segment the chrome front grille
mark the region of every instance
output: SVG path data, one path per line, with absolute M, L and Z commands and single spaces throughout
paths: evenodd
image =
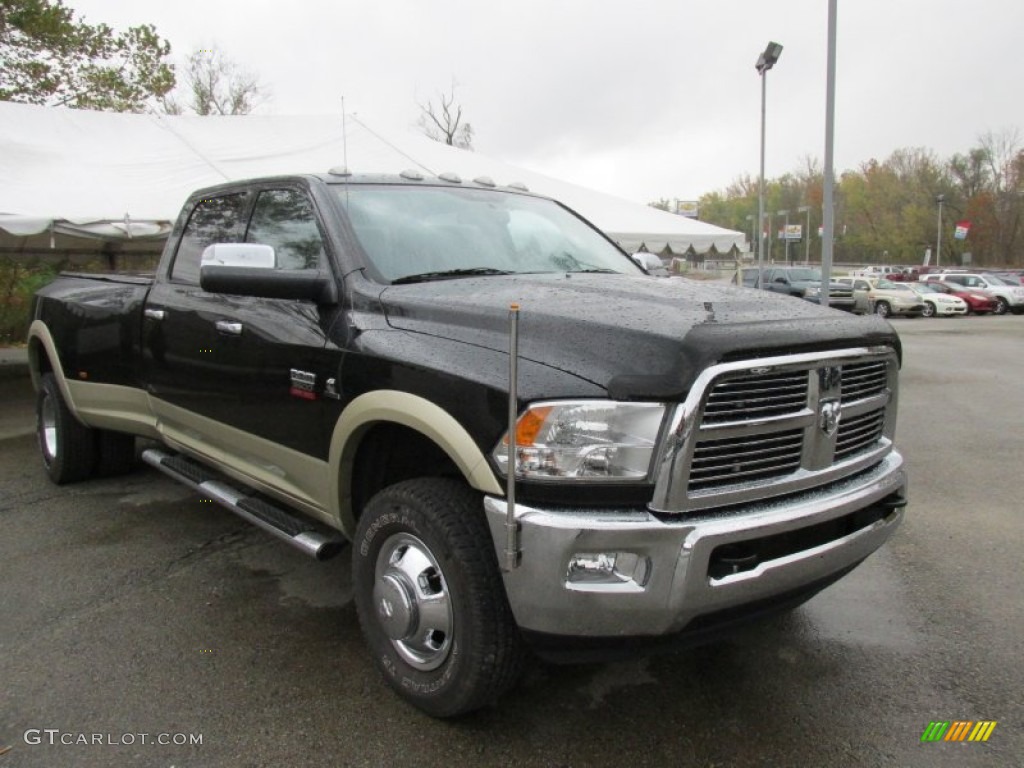
M 799 468 L 803 442 L 802 429 L 753 437 L 741 437 L 718 440 L 707 440 L 699 442 L 695 448 L 691 465 L 689 484 L 691 490 L 709 488 L 725 483 L 747 482 L 784 476 Z
M 721 364 L 703 372 L 673 418 L 663 452 L 658 459 L 652 509 L 670 513 L 714 508 L 812 489 L 847 477 L 875 464 L 891 451 L 895 424 L 898 360 L 889 348 L 860 348 L 835 352 L 805 354 Z
M 808 377 L 805 372 L 785 372 L 779 374 L 742 376 L 726 379 L 716 384 L 709 395 L 704 410 L 704 422 L 708 423 L 775 416 L 796 412 L 807 406 Z
M 883 392 L 888 385 L 888 364 L 884 361 L 871 361 L 842 366 L 842 391 L 843 399 L 849 401 L 874 396 Z
M 860 452 L 872 448 L 882 437 L 885 414 L 884 409 L 878 409 L 843 421 L 839 426 L 836 441 L 835 460 L 842 460 L 855 455 Z

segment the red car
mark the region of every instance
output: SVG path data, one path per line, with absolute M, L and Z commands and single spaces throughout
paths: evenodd
M 936 290 L 959 297 L 967 303 L 968 313 L 985 314 L 995 312 L 999 303 L 996 299 L 977 290 L 966 288 L 955 283 L 931 280 L 926 283 Z

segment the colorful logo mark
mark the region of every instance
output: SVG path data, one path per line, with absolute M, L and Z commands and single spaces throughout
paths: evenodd
M 983 742 L 988 740 L 997 725 L 997 721 L 931 721 L 925 729 L 921 737 L 921 742 L 958 741 Z

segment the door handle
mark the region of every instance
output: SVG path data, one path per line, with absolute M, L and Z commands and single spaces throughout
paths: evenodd
M 161 321 L 166 318 L 166 312 L 161 309 L 154 309 L 146 308 L 144 311 L 144 317 L 152 320 Z
M 216 322 L 215 326 L 218 332 L 229 335 L 241 335 L 243 328 L 242 323 L 222 320 Z

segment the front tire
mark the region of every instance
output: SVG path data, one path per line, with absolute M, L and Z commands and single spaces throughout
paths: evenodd
M 890 317 L 891 313 L 891 308 L 888 302 L 884 301 L 878 301 L 875 306 L 875 314 L 876 314 L 884 318 Z
M 36 403 L 37 435 L 45 469 L 51 480 L 57 484 L 65 484 L 87 479 L 93 475 L 96 464 L 96 435 L 94 431 L 80 423 L 68 409 L 53 373 L 46 373 L 42 377 Z
M 937 310 L 935 305 L 929 302 L 925 302 L 923 311 L 922 312 L 922 316 L 928 318 L 935 317 Z
M 997 304 L 994 311 L 995 315 L 1004 315 L 1008 312 L 1009 308 L 1009 302 L 1005 298 L 1001 297 L 996 297 Z
M 398 483 L 379 492 L 368 502 L 357 527 L 353 560 L 353 578 L 356 606 L 363 634 L 386 681 L 402 698 L 433 717 L 450 717 L 470 712 L 489 704 L 515 683 L 522 667 L 523 646 L 506 597 L 491 536 L 484 515 L 480 495 L 459 481 L 437 478 L 421 478 Z

